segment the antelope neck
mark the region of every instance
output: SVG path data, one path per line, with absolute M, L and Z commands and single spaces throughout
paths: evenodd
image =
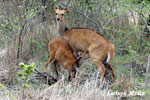
M 68 30 L 68 29 L 69 28 L 65 27 L 65 23 L 62 21 L 63 22 L 58 22 L 57 20 L 58 29 L 58 33 L 62 36 L 66 33 L 64 32 Z

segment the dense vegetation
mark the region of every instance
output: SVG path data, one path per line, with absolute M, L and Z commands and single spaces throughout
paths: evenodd
M 71 0 L 70 5 L 68 12 L 65 16 L 65 23 L 68 28 L 77 27 L 84 27 L 93 29 L 101 34 L 108 40 L 112 42 L 115 46 L 115 55 L 112 64 L 114 68 L 115 74 L 117 78 L 116 82 L 111 86 L 101 89 L 96 85 L 99 81 L 99 76 L 98 71 L 91 61 L 87 59 L 80 68 L 76 81 L 76 86 L 72 87 L 70 83 L 66 79 L 68 75 L 67 71 L 62 68 L 61 71 L 63 77 L 60 81 L 50 86 L 43 81 L 42 78 L 39 78 L 34 71 L 36 65 L 36 70 L 42 71 L 49 56 L 48 46 L 48 42 L 58 36 L 59 36 L 56 29 L 55 13 L 54 8 L 55 4 L 60 5 L 64 9 L 69 1 L 70 0 L 1 0 L 0 3 L 0 100 L 21 100 L 23 94 L 23 98 L 27 100 L 92 100 L 114 100 L 118 99 L 141 100 L 150 100 L 150 75 L 148 69 L 150 70 L 150 27 L 150 0 Z M 126 97 L 122 95 L 117 96 L 113 96 L 103 95 L 107 91 L 111 92 L 116 91 L 120 92 L 139 91 L 145 92 L 145 96 L 135 95 Z M 48 68 L 47 72 L 51 75 L 55 76 L 55 73 L 51 70 L 52 63 Z M 22 64 L 24 71 L 18 66 L 22 61 L 26 65 Z M 25 73 L 29 71 L 29 75 Z M 34 61 L 35 65 L 31 63 Z

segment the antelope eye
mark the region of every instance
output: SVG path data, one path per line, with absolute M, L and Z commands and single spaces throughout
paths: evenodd
M 57 13 L 56 14 L 57 16 Z
M 65 14 L 60 14 L 63 16 Z

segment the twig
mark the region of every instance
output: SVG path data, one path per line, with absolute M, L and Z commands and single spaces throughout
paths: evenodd
M 44 81 L 45 79 L 49 85 L 51 85 L 57 82 L 57 80 L 52 76 L 47 73 L 44 72 L 44 73 L 39 72 L 36 68 L 35 71 L 35 72 L 42 77 L 43 77 Z
M 135 17 L 132 10 L 129 9 L 129 10 L 131 13 L 132 18 L 133 16 L 134 24 L 136 24 Z M 129 15 L 129 17 L 130 17 L 130 16 Z
M 146 76 L 144 88 L 146 89 L 146 87 L 148 82 L 148 78 L 149 74 L 148 76 L 149 72 L 150 62 L 150 55 L 149 53 L 148 59 L 146 71 Z
M 142 18 L 145 24 L 149 31 L 150 33 L 150 28 L 143 14 L 144 13 L 139 13 L 136 9 L 136 11 Z
M 25 22 L 22 26 L 22 27 L 19 34 L 19 41 L 18 45 L 17 58 L 17 62 L 20 56 L 20 50 L 21 40 L 21 36 L 25 26 L 27 22 Z
M 101 23 L 97 21 L 95 21 L 91 18 L 85 15 L 80 11 L 79 10 L 74 8 L 74 7 L 71 6 L 70 8 L 71 8 L 75 11 L 83 16 L 91 21 L 95 24 L 96 24 L 99 29 L 100 34 L 102 34 L 103 33 Z M 68 6 L 66 4 L 62 3 L 60 3 L 64 6 Z
M 137 8 L 136 11 L 140 15 L 144 22 L 147 28 L 149 30 L 150 33 L 150 27 L 148 25 L 147 21 L 146 20 L 141 10 L 141 12 L 138 12 Z M 143 36 L 144 34 L 141 33 L 141 36 L 140 36 L 140 44 L 142 44 L 142 41 L 143 41 Z M 140 45 L 138 51 L 142 50 L 140 49 Z M 140 8 L 143 9 L 143 6 Z M 142 29 L 141 30 L 142 30 Z M 142 31 L 143 32 L 143 31 Z

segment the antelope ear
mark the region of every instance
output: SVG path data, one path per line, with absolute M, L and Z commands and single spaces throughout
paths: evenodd
M 60 9 L 59 8 L 56 4 L 54 7 L 54 10 Z

